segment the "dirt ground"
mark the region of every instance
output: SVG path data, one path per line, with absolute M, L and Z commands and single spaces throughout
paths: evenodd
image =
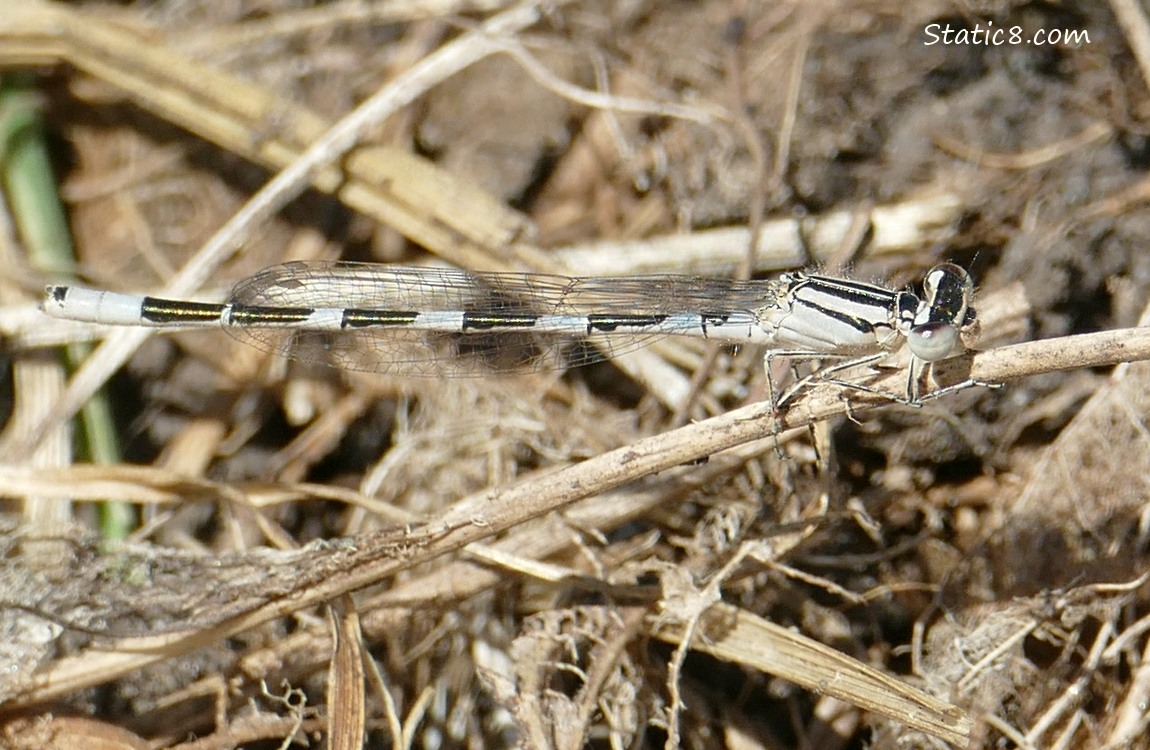
M 773 413 L 768 400 L 795 375 L 784 362 L 764 373 L 761 350 L 664 341 L 620 361 L 494 377 L 419 377 L 383 362 L 366 373 L 276 357 L 213 330 L 151 337 L 108 362 L 106 436 L 72 424 L 55 352 L 14 331 L 19 313 L 47 332 L 32 306 L 43 283 L 63 278 L 67 262 L 36 257 L 13 158 L 4 165 L 11 273 L 0 290 L 10 355 L 0 455 L 5 514 L 0 617 L 0 741 L 15 747 L 272 747 L 321 742 L 342 746 L 629 748 L 1148 747 L 1150 371 L 1131 356 L 1073 336 L 1147 325 L 1150 218 L 1150 13 L 1134 3 L 585 1 L 546 4 L 484 48 L 475 30 L 512 6 L 498 1 L 396 3 L 172 0 L 138 5 L 24 3 L 0 29 L 6 155 L 30 132 L 43 137 L 85 285 L 156 293 L 201 257 L 246 202 L 360 103 L 403 82 L 389 115 L 360 125 L 352 150 L 297 178 L 286 208 L 247 222 L 183 297 L 217 299 L 235 282 L 283 260 L 344 260 L 587 276 L 663 273 L 765 278 L 794 265 L 910 289 L 939 261 L 958 263 L 974 277 L 977 325 L 963 341 L 978 351 L 1058 339 L 1078 356 L 1005 371 L 1000 389 L 979 385 L 915 405 L 819 380 Z M 25 366 L 56 371 L 54 386 L 34 391 Z M 842 379 L 898 384 L 860 367 Z M 444 53 L 462 49 L 480 59 L 463 65 Z

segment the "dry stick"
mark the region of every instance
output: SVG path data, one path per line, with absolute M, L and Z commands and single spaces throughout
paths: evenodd
M 327 708 L 327 747 L 331 750 L 359 750 L 365 746 L 367 717 L 366 704 L 366 683 L 364 643 L 357 611 L 349 594 L 333 600 L 328 609 L 330 627 L 336 646 L 328 670 L 325 701 Z
M 705 275 L 731 275 L 745 258 L 752 233 L 748 227 L 726 227 L 644 238 L 640 240 L 599 240 L 556 249 L 554 254 L 563 265 L 587 276 L 623 275 L 667 272 L 668 259 L 672 259 L 678 272 Z M 896 203 L 870 207 L 866 217 L 870 236 L 867 248 L 868 256 L 904 255 L 922 248 L 945 243 L 952 235 L 966 204 L 954 193 L 939 193 Z M 812 262 L 824 263 L 848 241 L 858 221 L 858 207 L 846 210 L 832 211 L 800 219 L 774 219 L 763 222 L 759 228 L 759 240 L 753 251 L 757 260 L 755 272 L 773 272 L 796 268 Z
M 539 17 L 538 7 L 530 3 L 491 18 L 479 28 L 444 46 L 419 62 L 343 118 L 297 159 L 269 182 L 223 226 L 164 288 L 163 294 L 176 297 L 192 293 L 212 277 L 216 269 L 238 249 L 251 231 L 262 225 L 307 188 L 316 173 L 338 160 L 359 142 L 376 125 L 441 81 L 502 48 L 492 37 L 511 33 L 533 24 Z M 74 375 L 66 391 L 42 421 L 22 440 L 8 447 L 7 454 L 22 457 L 28 454 L 52 427 L 72 417 L 151 334 L 147 329 L 137 328 L 114 331 Z
M 504 0 L 443 0 L 412 2 L 390 2 L 366 4 L 359 0 L 337 0 L 315 7 L 280 10 L 268 15 L 244 20 L 203 34 L 192 32 L 191 38 L 179 41 L 181 48 L 194 51 L 202 58 L 208 58 L 218 53 L 232 53 L 266 43 L 270 40 L 282 41 L 317 32 L 330 33 L 341 26 L 359 29 L 374 24 L 394 24 L 441 19 L 447 16 L 493 12 L 503 9 L 510 4 Z
M 572 102 L 589 108 L 606 110 L 618 114 L 629 114 L 680 119 L 693 122 L 716 131 L 721 136 L 718 123 L 732 119 L 722 109 L 702 103 L 686 105 L 611 94 L 576 86 L 556 75 L 523 45 L 513 38 L 505 38 L 491 40 L 500 50 L 514 59 L 521 68 L 541 86 Z
M 1140 67 L 1145 84 L 1150 88 L 1150 23 L 1147 19 L 1143 7 L 1135 0 L 1110 0 L 1110 6 L 1119 24 L 1126 36 L 1131 49 Z
M 898 721 L 909 728 L 927 733 L 960 747 L 970 745 L 973 723 L 963 709 L 912 687 L 897 678 L 872 668 L 826 645 L 731 605 L 721 603 L 704 612 L 697 635 L 692 640 L 692 648 L 724 660 L 779 677 L 823 696 L 838 698 L 862 709 Z M 672 643 L 682 641 L 684 628 L 679 624 L 655 628 L 655 636 Z
M 713 418 L 645 439 L 521 484 L 477 493 L 453 505 L 441 517 L 407 533 L 375 532 L 355 538 L 352 544 L 322 551 L 331 574 L 249 611 L 237 613 L 201 630 L 144 638 L 120 639 L 104 649 L 94 649 L 61 659 L 34 676 L 27 692 L 10 705 L 44 701 L 121 676 L 149 664 L 180 655 L 265 622 L 374 584 L 418 563 L 500 533 L 529 520 L 560 509 L 580 499 L 621 486 L 626 483 L 783 430 L 846 414 L 849 405 L 840 388 L 819 386 L 798 397 L 783 413 L 773 414 L 769 403 L 756 403 Z M 945 386 L 972 378 L 984 382 L 1003 382 L 1034 374 L 1150 359 L 1150 326 L 1082 335 L 1004 347 L 934 365 L 938 381 Z M 851 393 L 850 412 L 855 413 L 891 402 L 878 394 Z M 871 384 L 894 394 L 905 386 L 905 373 L 895 372 Z M 314 549 L 279 557 L 288 565 L 297 565 L 301 555 L 316 556 Z
M 1000 383 L 1040 374 L 1085 368 L 1109 366 L 1150 359 L 1150 326 L 1146 326 L 1062 337 L 1006 346 L 948 361 L 935 366 L 941 382 L 959 375 L 967 367 L 970 379 L 990 383 Z

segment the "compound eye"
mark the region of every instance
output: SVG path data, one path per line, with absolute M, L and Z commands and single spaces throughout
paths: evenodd
M 915 356 L 927 362 L 935 362 L 945 358 L 954 351 L 958 343 L 958 334 L 955 328 L 947 323 L 927 323 L 913 327 L 907 337 L 908 347 Z
M 961 295 L 969 295 L 973 293 L 974 283 L 969 274 L 964 268 L 952 263 L 941 263 L 932 268 L 927 274 L 923 282 L 925 297 L 932 298 L 945 286 L 951 286 Z

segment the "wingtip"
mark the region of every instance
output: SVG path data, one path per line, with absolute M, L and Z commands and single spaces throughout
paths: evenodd
M 40 309 L 50 314 L 60 309 L 63 305 L 68 293 L 69 287 L 64 285 L 49 285 L 45 287 L 45 294 L 40 304 Z

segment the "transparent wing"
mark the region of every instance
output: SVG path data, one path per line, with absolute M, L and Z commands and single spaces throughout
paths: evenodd
M 743 282 L 670 275 L 593 278 L 574 278 L 541 274 L 475 273 L 452 269 L 416 268 L 357 263 L 297 262 L 271 267 L 235 286 L 230 303 L 300 308 L 349 308 L 416 313 L 464 311 L 481 315 L 663 315 L 677 313 L 749 313 L 772 302 L 780 292 L 780 281 Z M 527 327 L 452 332 L 423 330 L 398 325 L 331 332 L 250 327 L 228 327 L 232 336 L 262 350 L 308 363 L 319 363 L 357 370 L 424 376 L 461 376 L 561 369 L 591 363 L 631 351 L 668 335 L 669 331 L 561 332 L 534 331 Z

